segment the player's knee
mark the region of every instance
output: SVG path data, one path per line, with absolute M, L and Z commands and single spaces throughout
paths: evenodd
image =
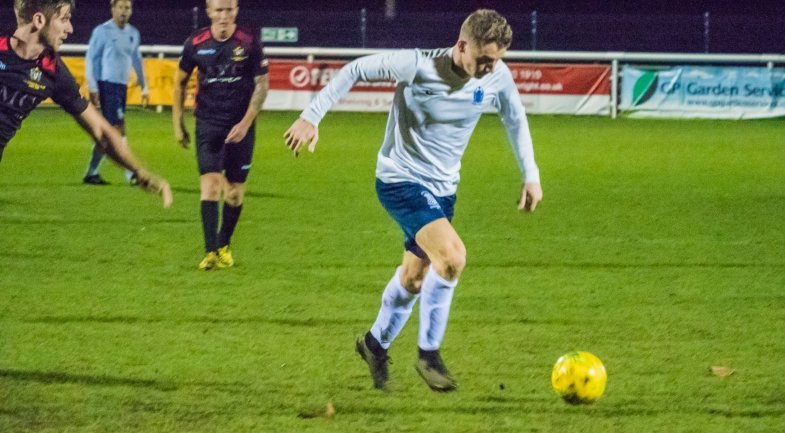
M 201 199 L 204 200 L 216 201 L 220 200 L 222 191 L 222 182 L 218 179 L 209 178 L 201 180 Z
M 423 278 L 413 275 L 404 275 L 402 279 L 401 283 L 404 289 L 408 292 L 412 294 L 419 294 L 421 290 L 422 286 Z
M 441 276 L 450 281 L 457 279 L 463 271 L 466 265 L 466 252 L 462 245 L 451 249 L 442 259 L 439 268 L 437 271 Z
M 225 202 L 231 206 L 236 207 L 242 205 L 244 198 L 244 190 L 239 187 L 231 187 L 231 186 L 226 189 L 224 198 Z

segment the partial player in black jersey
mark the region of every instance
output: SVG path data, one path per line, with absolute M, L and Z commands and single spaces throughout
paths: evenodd
M 237 26 L 236 21 L 239 9 L 237 0 L 207 0 L 206 5 L 211 25 L 195 32 L 185 42 L 174 89 L 173 120 L 175 138 L 182 147 L 188 148 L 191 140 L 184 122 L 183 111 L 186 86 L 194 69 L 198 70 L 198 89 L 194 114 L 196 119 L 196 151 L 200 176 L 201 215 L 206 254 L 197 267 L 203 270 L 218 269 L 233 266 L 234 262 L 229 245 L 242 209 L 245 191 L 245 183 L 251 167 L 255 136 L 255 120 L 266 98 L 268 90 L 268 65 L 257 33 Z M 223 198 L 223 207 L 219 229 L 219 203 Z
M 74 4 L 74 0 L 15 0 L 14 6 L 17 22 L 17 28 L 12 36 L 0 36 L 0 158 L 5 147 L 21 126 L 23 120 L 45 99 L 50 97 L 68 112 L 93 139 L 103 147 L 106 154 L 121 166 L 133 172 L 141 185 L 148 190 L 162 195 L 165 208 L 171 204 L 172 198 L 169 183 L 145 170 L 123 143 L 121 136 L 98 112 L 95 107 L 81 97 L 78 85 L 57 53 L 64 41 L 74 31 L 70 20 Z

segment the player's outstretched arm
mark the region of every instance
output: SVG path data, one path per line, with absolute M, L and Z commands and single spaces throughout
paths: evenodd
M 534 212 L 537 205 L 542 199 L 543 195 L 542 189 L 540 183 L 531 182 L 527 182 L 522 185 L 521 196 L 518 205 L 518 211 Z
M 82 128 L 92 136 L 95 141 L 101 145 L 105 154 L 121 166 L 131 171 L 144 189 L 162 195 L 164 207 L 169 207 L 173 199 L 170 186 L 166 180 L 162 179 L 143 168 L 130 151 L 128 146 L 123 145 L 122 138 L 119 132 L 104 119 L 97 111 L 93 105 L 88 104 L 87 108 L 75 118 Z
M 284 136 L 286 146 L 295 153 L 296 157 L 299 153 L 303 145 L 307 145 L 308 149 L 312 154 L 315 150 L 316 144 L 318 141 L 318 127 L 302 118 L 298 118 L 285 133 Z

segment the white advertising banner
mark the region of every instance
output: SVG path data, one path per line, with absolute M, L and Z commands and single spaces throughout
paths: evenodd
M 749 119 L 785 116 L 785 68 L 747 67 L 674 67 L 666 69 L 643 69 L 625 65 L 622 72 L 622 88 L 620 109 L 633 117 L 709 118 L 726 119 Z

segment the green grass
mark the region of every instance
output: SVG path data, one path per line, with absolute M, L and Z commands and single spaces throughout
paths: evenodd
M 121 170 L 108 166 L 104 171 L 113 186 L 100 188 L 81 186 L 90 140 L 59 110 L 38 110 L 6 150 L 0 174 L 0 432 L 129 432 L 152 433 L 207 432 L 772 432 L 785 430 L 785 380 L 781 370 L 785 344 L 785 153 L 781 121 L 726 122 L 642 120 L 535 116 L 530 118 L 545 196 L 536 214 L 520 216 L 515 209 L 520 180 L 500 122 L 493 115 L 482 120 L 466 153 L 455 224 L 468 249 L 468 266 L 456 293 L 443 354 L 460 383 L 460 391 L 446 396 L 430 392 L 415 373 L 417 314 L 391 350 L 393 385 L 389 395 L 372 390 L 366 367 L 353 352 L 353 338 L 367 329 L 375 318 L 382 289 L 401 258 L 401 234 L 376 201 L 373 184 L 375 159 L 386 119 L 382 114 L 330 114 L 323 124 L 318 152 L 295 158 L 284 149 L 281 136 L 297 113 L 263 112 L 246 205 L 233 244 L 237 266 L 229 271 L 202 273 L 195 270 L 202 248 L 194 151 L 179 150 L 171 138 L 169 115 L 131 111 L 128 128 L 133 148 L 151 168 L 169 178 L 175 191 L 174 207 L 163 211 L 157 199 L 122 184 Z M 558 355 L 578 348 L 601 356 L 610 374 L 605 397 L 592 407 L 564 405 L 550 390 L 550 370 Z M 735 374 L 723 380 L 708 373 L 710 365 L 733 366 Z M 335 404 L 335 418 L 322 416 L 328 400 Z

